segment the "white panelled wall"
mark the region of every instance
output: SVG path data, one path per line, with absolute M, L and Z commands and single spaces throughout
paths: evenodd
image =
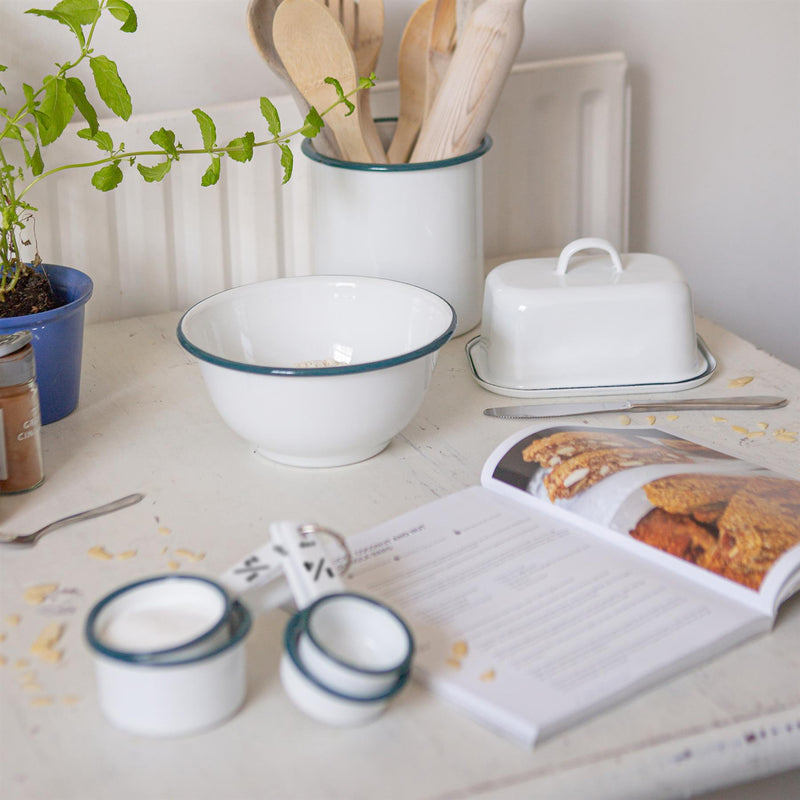
M 692 284 L 697 310 L 800 367 L 800 95 L 800 2 L 796 0 L 526 0 L 526 31 L 518 63 L 620 51 L 626 54 L 631 92 L 630 247 L 634 250 L 660 253 L 677 261 Z M 140 31 L 131 37 L 104 30 L 98 46 L 116 59 L 133 96 L 136 113 L 167 112 L 156 124 L 168 121 L 173 110 L 249 101 L 263 94 L 278 96 L 284 91 L 250 43 L 245 22 L 247 0 L 133 0 L 140 19 Z M 22 16 L 32 0 L 1 0 L 0 5 L 0 62 L 10 66 L 3 82 L 14 87 L 14 73 L 24 59 L 27 75 L 44 75 L 52 61 L 63 59 L 70 35 L 54 22 Z M 386 0 L 386 37 L 377 71 L 382 82 L 397 79 L 397 47 L 403 27 L 418 0 Z M 527 171 L 538 184 L 529 192 L 552 199 L 550 212 L 556 215 L 563 189 L 544 168 L 531 173 L 526 163 L 533 155 L 534 142 L 505 162 L 512 173 L 489 176 L 499 184 Z M 266 253 L 273 244 L 285 252 L 287 243 L 278 244 L 269 235 L 276 213 L 292 213 L 290 209 L 248 208 L 234 205 L 226 210 L 241 220 L 258 214 L 260 243 L 240 242 L 241 254 Z M 153 284 L 168 302 L 181 302 L 193 292 L 193 276 L 167 273 Z M 507 195 L 505 214 L 539 225 L 528 196 L 521 201 Z M 160 242 L 155 231 L 140 246 L 139 255 L 168 251 L 176 243 Z M 256 270 L 254 259 L 229 257 L 219 279 L 233 279 L 234 263 Z M 491 130 L 499 144 L 507 135 L 523 141 L 525 130 L 500 130 L 495 122 Z M 102 224 L 105 210 L 93 212 L 93 230 Z M 197 249 L 212 253 L 215 242 L 201 241 Z M 492 230 L 487 231 L 487 251 L 495 249 Z M 241 178 L 256 181 L 259 167 Z M 77 248 L 86 231 L 73 232 Z M 156 206 L 143 213 L 158 216 Z M 102 285 L 107 277 L 94 273 Z

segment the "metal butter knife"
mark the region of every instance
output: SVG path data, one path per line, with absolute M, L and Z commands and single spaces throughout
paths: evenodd
M 659 402 L 642 402 L 620 401 L 581 403 L 562 403 L 497 407 L 484 409 L 484 415 L 507 419 L 531 419 L 614 412 L 631 412 L 681 410 L 719 410 L 726 409 L 747 410 L 780 408 L 788 404 L 787 398 L 771 396 L 752 396 L 728 398 L 703 398 L 676 400 Z

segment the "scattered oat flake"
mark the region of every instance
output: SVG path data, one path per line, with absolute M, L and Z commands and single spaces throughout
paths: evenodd
M 675 421 L 680 418 L 678 414 L 670 414 L 665 418 L 669 421 Z
M 750 432 L 748 429 L 742 426 L 737 425 L 733 425 L 732 428 L 735 432 L 740 433 L 746 435 Z
M 756 426 L 762 430 L 766 430 L 769 426 L 769 423 L 765 422 L 758 422 Z
M 731 388 L 739 388 L 747 385 L 754 380 L 753 376 L 745 376 L 729 380 L 728 386 Z
M 98 545 L 93 547 L 88 550 L 88 554 L 89 556 L 98 560 L 103 560 L 107 561 L 113 559 L 113 555 L 107 552 L 103 546 Z
M 167 568 L 173 571 L 177 571 L 180 567 L 180 563 L 176 561 L 172 560 L 171 560 L 167 562 Z
M 63 652 L 55 649 L 63 634 L 65 626 L 60 623 L 50 623 L 42 630 L 37 638 L 31 646 L 30 653 L 46 663 L 59 663 L 63 656 Z
M 631 424 L 631 419 L 629 416 L 625 415 L 620 415 L 619 419 L 619 423 L 622 425 L 626 426 Z
M 23 669 L 27 668 L 30 664 L 27 659 L 21 658 L 16 661 L 14 666 L 18 669 Z
M 650 425 L 654 425 L 656 421 L 656 417 L 653 415 L 648 415 L 646 418 L 648 424 Z
M 65 695 L 62 699 L 62 703 L 65 705 L 74 705 L 80 702 L 82 698 L 77 695 Z
M 454 657 L 460 659 L 465 657 L 468 653 L 468 645 L 466 641 L 460 640 L 453 644 L 451 652 Z
M 796 434 L 790 433 L 776 433 L 774 438 L 780 441 L 790 443 L 797 443 L 797 438 Z
M 22 684 L 22 689 L 29 692 L 34 693 L 38 693 L 42 691 L 43 687 L 38 683 L 34 682 L 29 682 L 31 683 L 26 683 Z
M 6 634 L 2 633 L 0 633 L 0 643 L 4 642 L 6 638 Z
M 5 623 L 8 625 L 13 627 L 19 625 L 21 621 L 21 615 L 17 614 L 13 614 L 5 617 Z
M 171 529 L 165 526 L 159 526 L 158 529 L 158 533 L 165 536 L 171 534 Z
M 4 656 L 0 656 L 0 667 L 2 667 L 6 665 L 7 664 L 7 660 Z
M 711 420 L 715 423 L 723 423 L 727 422 L 727 419 L 723 417 L 719 416 L 713 416 Z
M 445 663 L 450 667 L 454 669 L 461 669 L 461 662 L 456 658 L 448 658 Z
M 43 697 L 36 697 L 31 699 L 31 705 L 33 706 L 40 707 L 52 705 L 53 701 L 52 697 L 41 696 Z
M 489 669 L 484 672 L 479 676 L 479 680 L 483 682 L 489 682 L 494 681 L 496 677 L 496 673 L 494 669 Z
M 138 551 L 134 549 L 132 550 L 128 550 L 123 552 L 116 555 L 116 558 L 122 560 L 128 560 L 136 556 Z
M 23 598 L 25 602 L 31 605 L 39 605 L 51 594 L 58 589 L 58 583 L 49 583 L 28 587 L 23 593 Z
M 174 551 L 176 556 L 183 557 L 191 561 L 195 562 L 200 561 L 204 559 L 206 554 L 201 552 L 202 553 L 195 553 L 184 548 L 179 548 Z
M 747 433 L 747 437 L 751 439 L 761 437 L 765 435 L 765 431 L 761 430 L 756 430 L 758 431 L 751 431 Z

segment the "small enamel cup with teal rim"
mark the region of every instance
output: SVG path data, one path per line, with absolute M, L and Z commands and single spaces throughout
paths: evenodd
M 317 274 L 347 274 L 388 278 L 417 285 L 441 296 L 454 307 L 458 321 L 455 336 L 468 332 L 480 322 L 484 285 L 482 160 L 493 144 L 487 135 L 478 148 L 464 155 L 435 162 L 388 164 L 368 164 L 345 161 L 321 155 L 307 138 L 301 148 L 310 163 L 312 180 L 312 271 Z M 397 120 L 380 118 L 375 122 L 384 141 L 388 141 Z
M 359 696 L 336 690 L 321 680 L 302 659 L 299 650 L 299 643 L 308 624 L 308 610 L 301 610 L 292 617 L 286 627 L 284 640 L 285 648 L 280 665 L 281 682 L 287 694 L 296 707 L 315 720 L 337 727 L 347 727 L 365 724 L 379 716 L 407 682 L 410 672 L 410 665 L 396 673 L 387 689 L 370 696 Z
M 246 691 L 246 670 L 244 641 L 251 627 L 251 616 L 244 605 L 230 598 L 222 586 L 206 578 L 187 575 L 154 577 L 123 586 L 101 599 L 92 609 L 87 619 L 85 631 L 87 643 L 93 655 L 99 702 L 104 715 L 117 727 L 140 735 L 161 736 L 184 735 L 215 726 L 232 715 L 244 702 Z
M 320 597 L 302 612 L 302 628 L 297 644 L 298 654 L 306 670 L 327 688 L 351 697 L 371 699 L 391 691 L 410 670 L 414 647 L 412 634 L 403 619 L 391 609 L 373 598 L 349 592 Z

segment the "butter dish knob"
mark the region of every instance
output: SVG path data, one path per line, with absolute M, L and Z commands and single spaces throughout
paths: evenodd
M 596 237 L 585 237 L 573 241 L 564 247 L 559 256 L 556 268 L 556 274 L 565 276 L 570 259 L 577 253 L 584 250 L 593 249 L 599 249 L 604 251 L 610 255 L 613 266 L 618 273 L 623 270 L 621 259 L 619 253 L 611 243 L 604 239 Z

